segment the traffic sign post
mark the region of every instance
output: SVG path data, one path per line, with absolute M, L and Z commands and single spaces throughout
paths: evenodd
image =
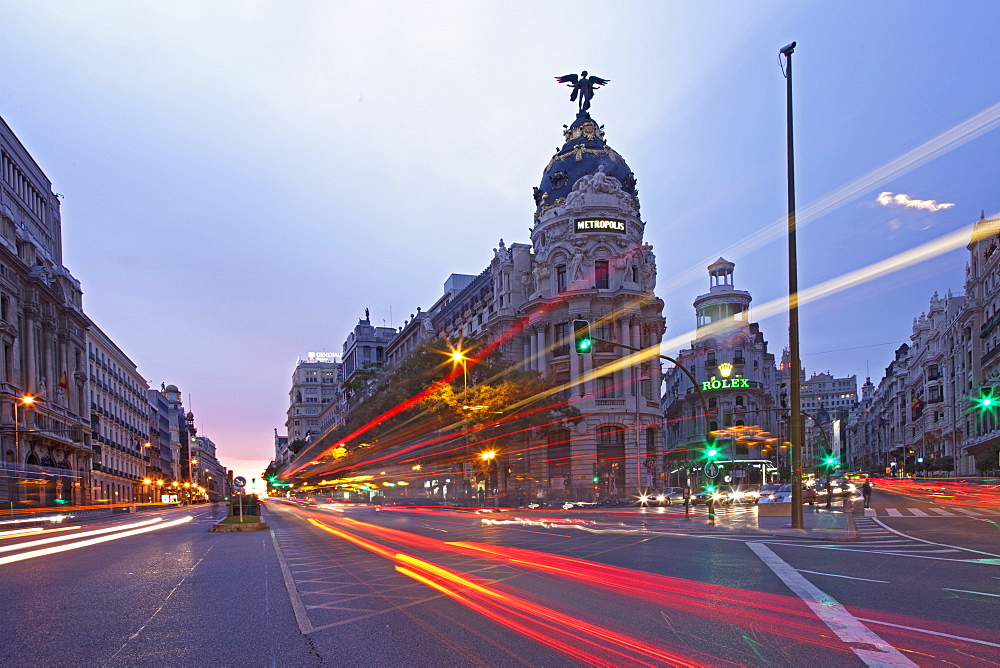
M 239 505 L 240 523 L 243 524 L 243 518 L 244 490 L 246 483 L 246 478 L 242 476 L 238 476 L 233 480 L 233 484 L 239 493 Z

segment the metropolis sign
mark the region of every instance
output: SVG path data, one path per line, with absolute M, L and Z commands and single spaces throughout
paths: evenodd
M 575 219 L 575 232 L 579 233 L 584 232 L 602 232 L 625 233 L 626 229 L 625 221 L 616 219 L 600 218 L 587 218 L 585 219 Z

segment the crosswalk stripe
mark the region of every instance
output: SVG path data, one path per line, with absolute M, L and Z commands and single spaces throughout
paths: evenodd
M 919 509 L 915 508 L 906 508 L 913 516 L 924 517 L 930 516 L 925 512 Z
M 972 516 L 976 516 L 980 515 L 977 512 L 969 510 L 962 508 L 956 508 L 958 507 L 952 509 L 955 510 L 955 511 L 961 513 Z
M 898 510 L 894 508 L 886 508 L 886 512 L 889 516 L 898 517 L 903 517 L 902 513 Z
M 941 509 L 935 508 L 930 508 L 929 510 L 934 513 L 936 513 L 942 516 L 951 517 L 957 517 L 954 513 Z

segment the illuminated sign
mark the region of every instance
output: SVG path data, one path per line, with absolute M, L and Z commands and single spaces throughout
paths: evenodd
M 588 218 L 586 219 L 575 219 L 575 232 L 603 232 L 626 233 L 625 221 L 616 219 L 596 218 Z
M 340 362 L 342 357 L 341 353 L 331 352 L 308 352 L 307 357 L 308 361 L 333 361 Z
M 718 379 L 713 376 L 711 380 L 702 382 L 701 387 L 702 391 L 726 389 L 749 388 L 749 379 L 739 377 Z

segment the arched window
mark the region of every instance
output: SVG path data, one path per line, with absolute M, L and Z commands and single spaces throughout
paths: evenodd
M 735 398 L 735 405 L 739 407 L 743 407 L 744 405 L 744 400 L 743 396 L 737 395 Z
M 711 409 L 717 408 L 717 398 L 715 397 L 710 397 L 708 400 L 708 407 Z
M 648 427 L 646 430 L 646 448 L 647 454 L 656 454 L 656 429 L 652 427 Z

